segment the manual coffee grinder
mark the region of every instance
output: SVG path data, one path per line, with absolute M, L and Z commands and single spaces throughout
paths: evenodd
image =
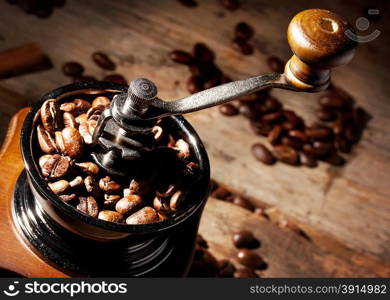
M 131 82 L 130 87 L 106 82 L 71 84 L 48 93 L 27 113 L 25 109 L 13 119 L 7 139 L 0 154 L 1 165 L 9 168 L 0 183 L 1 188 L 0 209 L 4 214 L 0 222 L 1 244 L 0 268 L 4 274 L 32 277 L 102 276 L 111 277 L 131 276 L 176 277 L 185 276 L 191 263 L 195 240 L 202 211 L 207 199 L 210 176 L 208 157 L 200 139 L 192 127 L 180 115 L 228 102 L 238 97 L 268 88 L 279 88 L 299 92 L 314 92 L 324 90 L 330 84 L 330 68 L 348 63 L 354 55 L 356 43 L 348 38 L 345 32 L 352 29 L 345 20 L 329 11 L 311 8 L 298 14 L 292 20 L 288 29 L 288 41 L 294 54 L 286 64 L 284 74 L 269 74 L 232 82 L 206 90 L 179 100 L 168 102 L 157 99 L 157 88 L 150 80 L 140 78 Z M 33 140 L 37 112 L 45 100 L 52 98 L 62 101 L 82 94 L 87 98 L 102 95 L 114 96 L 111 106 L 104 111 L 100 117 L 93 135 L 94 144 L 93 159 L 110 174 L 125 175 L 127 168 L 154 146 L 146 137 L 158 120 L 162 120 L 182 138 L 187 141 L 200 167 L 201 174 L 195 188 L 186 201 L 190 203 L 186 210 L 173 219 L 145 225 L 130 225 L 107 222 L 84 215 L 62 201 L 52 193 L 38 171 Z M 19 150 L 17 138 L 21 129 L 21 150 L 24 164 L 19 160 L 10 162 Z M 13 180 L 13 186 L 5 185 L 6 180 Z M 26 116 L 22 129 L 21 121 Z

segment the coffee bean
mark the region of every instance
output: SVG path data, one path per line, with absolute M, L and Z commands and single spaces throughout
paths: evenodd
M 235 28 L 235 37 L 245 40 L 249 40 L 254 34 L 254 31 L 252 27 L 245 22 L 241 22 L 237 24 Z
M 52 183 L 48 183 L 48 185 L 53 192 L 58 195 L 59 194 L 61 194 L 66 191 L 69 187 L 70 186 L 68 181 L 64 180 L 60 180 Z
M 333 143 L 320 141 L 315 141 L 313 144 L 314 154 L 315 152 L 315 157 L 322 157 L 326 156 L 331 153 L 334 148 L 334 147 Z
M 129 215 L 134 213 L 140 209 L 143 205 L 143 202 L 141 197 L 137 195 L 130 195 L 128 196 L 123 198 L 118 201 L 115 206 L 116 211 L 124 215 Z
M 159 221 L 159 217 L 156 211 L 152 208 L 147 206 L 138 211 L 131 215 L 126 219 L 126 224 L 130 225 L 145 224 L 157 222 Z
M 82 76 L 73 77 L 72 80 L 73 83 L 82 82 L 94 82 L 98 81 L 95 76 L 89 75 L 80 75 Z
M 240 230 L 242 231 L 235 232 L 233 235 L 233 243 L 236 248 L 241 248 L 254 249 L 259 247 L 260 246 L 260 242 L 254 237 L 252 232 L 247 230 Z
M 182 139 L 178 139 L 175 144 L 175 145 L 174 149 L 178 151 L 177 156 L 180 160 L 185 160 L 189 158 L 191 154 L 190 150 L 189 145 L 187 142 Z
M 245 266 L 249 268 L 262 270 L 266 268 L 266 265 L 264 261 L 261 256 L 260 256 L 254 252 L 247 249 L 241 249 L 237 254 L 237 258 L 238 262 Z
M 218 277 L 225 278 L 233 277 L 233 275 L 236 270 L 235 266 L 228 260 L 226 259 L 222 259 L 224 260 L 219 261 L 219 270 Z
M 250 126 L 254 133 L 259 135 L 268 136 L 269 133 L 273 128 L 272 124 L 270 124 L 252 120 L 250 123 Z
M 62 177 L 66 175 L 70 167 L 70 157 L 58 155 L 59 154 L 55 154 L 53 155 L 49 155 L 42 164 L 42 157 L 40 160 L 42 175 L 51 179 L 57 179 Z
M 253 269 L 245 267 L 240 267 L 234 272 L 233 277 L 236 278 L 257 278 L 259 277 L 255 271 Z
M 54 133 L 54 131 L 62 129 L 62 125 L 59 106 L 56 100 L 54 99 L 49 99 L 44 102 L 41 108 L 40 112 L 42 124 L 45 129 L 46 130 L 50 133 Z
M 249 55 L 253 54 L 254 50 L 252 46 L 245 40 L 241 38 L 234 38 L 233 43 L 233 48 L 234 48 L 242 53 L 241 54 L 245 55 Z
M 108 207 L 109 208 L 115 208 L 116 203 L 121 199 L 121 196 L 119 195 L 114 195 L 104 194 L 104 203 L 103 201 L 104 206 Z
M 283 130 L 282 126 L 277 124 L 277 126 L 276 124 L 270 132 L 269 132 L 267 137 L 269 142 L 273 145 L 277 144 L 282 136 Z
M 255 208 L 253 204 L 248 200 L 247 199 L 240 196 L 236 196 L 232 199 L 232 203 L 253 212 Z
M 275 56 L 271 55 L 272 56 L 267 57 L 267 64 L 269 68 L 272 72 L 279 73 L 284 73 L 284 69 L 285 65 L 283 61 L 279 58 Z
M 332 136 L 332 132 L 331 128 L 324 126 L 314 126 L 310 127 L 306 127 L 305 130 L 305 135 L 314 140 L 323 140 L 331 137 Z
M 97 217 L 98 215 L 98 205 L 96 201 L 93 196 L 89 196 L 87 197 L 79 197 L 79 203 L 76 207 L 78 210 L 92 217 Z
M 62 201 L 67 202 L 72 202 L 76 200 L 77 199 L 77 195 L 73 193 L 74 194 L 66 195 L 59 195 L 59 197 Z
M 79 167 L 81 171 L 89 175 L 95 175 L 99 173 L 99 168 L 95 163 L 91 162 L 83 162 L 77 163 L 76 161 L 75 166 Z
M 81 188 L 81 187 L 84 183 L 84 181 L 82 177 L 80 176 L 75 177 L 73 180 L 72 179 L 69 183 L 70 187 L 74 189 L 76 189 Z
M 336 116 L 335 112 L 331 109 L 326 107 L 322 107 L 316 111 L 316 115 L 319 120 L 327 122 L 329 121 L 333 121 L 336 117 Z
M 345 107 L 349 105 L 349 102 L 339 94 L 334 92 L 331 92 L 321 96 L 319 99 L 319 104 L 324 107 L 331 108 L 341 108 Z
M 280 121 L 283 116 L 282 112 L 280 111 L 276 111 L 278 112 L 268 113 L 263 115 L 261 119 L 263 121 L 261 122 L 269 123 L 273 123 L 279 121 Z
M 221 3 L 223 7 L 230 11 L 234 11 L 238 9 L 240 5 L 239 0 L 220 0 Z
M 76 108 L 76 104 L 75 104 L 71 102 L 66 102 L 60 105 L 60 110 L 65 111 L 63 112 L 68 112 L 73 114 L 75 112 Z
M 299 130 L 290 130 L 288 133 L 288 134 L 290 137 L 300 141 L 303 142 L 303 143 L 308 141 L 308 138 L 304 132 Z
M 178 210 L 178 208 L 184 200 L 186 195 L 182 190 L 177 190 L 172 196 L 169 203 L 170 209 L 174 212 Z
M 93 134 L 97 124 L 97 121 L 95 120 L 88 120 L 88 121 L 80 123 L 79 128 L 79 132 L 85 144 L 92 144 L 93 142 Z
M 63 123 L 64 127 L 71 127 L 75 128 L 77 127 L 77 123 L 74 117 L 71 113 L 67 112 L 64 112 L 63 115 Z
M 194 57 L 198 60 L 204 62 L 209 62 L 213 61 L 215 57 L 214 52 L 207 47 L 204 43 L 196 43 L 194 46 L 193 51 Z
M 89 175 L 84 179 L 84 183 L 86 191 L 91 194 L 95 197 L 99 197 L 100 193 L 98 184 L 97 183 L 93 177 Z
M 85 100 L 81 99 L 77 99 L 73 100 L 73 102 L 76 106 L 75 113 L 77 114 L 81 114 L 87 112 L 91 107 L 91 103 Z
M 198 3 L 194 0 L 178 0 L 180 3 L 187 7 L 191 7 L 192 8 L 198 6 Z
M 130 181 L 129 188 L 129 192 L 130 194 L 134 194 L 142 196 L 148 193 L 150 188 L 150 183 L 146 181 L 142 181 L 134 179 Z
M 41 125 L 38 125 L 37 128 L 37 134 L 38 142 L 42 151 L 46 153 L 53 153 L 58 152 L 58 149 L 54 139 L 52 137 L 48 131 L 44 129 Z
M 270 151 L 263 145 L 259 143 L 257 143 L 253 145 L 251 149 L 252 151 L 252 153 L 256 159 L 264 163 L 264 164 L 271 165 L 275 163 L 275 159 Z
M 84 68 L 80 63 L 72 61 L 73 62 L 68 62 L 62 65 L 62 71 L 66 76 L 75 77 L 81 76 L 85 69 Z
M 122 188 L 121 185 L 112 180 L 111 179 L 109 176 L 107 176 L 99 180 L 99 188 L 103 191 L 108 194 L 115 194 L 119 192 Z
M 171 212 L 171 209 L 169 205 L 168 201 L 167 201 L 161 197 L 157 196 L 156 196 L 153 201 L 153 206 L 156 211 L 160 213 L 167 214 Z
M 293 112 L 294 111 L 288 110 L 283 110 L 283 115 L 285 119 L 286 120 L 282 123 L 282 127 L 286 130 L 291 130 L 296 129 L 303 126 L 304 121 Z
M 84 145 L 83 140 L 78 130 L 72 127 L 66 127 L 60 132 L 56 132 L 56 142 L 57 146 L 64 155 L 67 155 L 73 158 L 81 156 L 83 153 Z
M 126 85 L 128 85 L 128 82 L 124 76 L 120 74 L 111 74 L 106 76 L 101 80 L 104 81 L 111 82 Z
M 300 150 L 302 147 L 302 142 L 297 139 L 290 137 L 282 137 L 281 142 L 282 145 L 288 146 L 296 150 Z
M 250 103 L 246 103 L 240 102 L 239 107 L 239 113 L 243 115 L 245 117 L 251 120 L 254 120 L 259 115 L 257 110 L 256 106 Z
M 303 152 L 300 152 L 300 161 L 302 165 L 309 167 L 316 167 L 317 165 L 317 161 L 314 157 L 307 154 Z
M 203 87 L 201 78 L 197 76 L 192 76 L 188 79 L 187 84 L 187 90 L 192 94 L 197 93 L 203 90 Z
M 238 109 L 232 104 L 229 103 L 225 104 L 219 105 L 219 112 L 224 115 L 227 116 L 234 116 L 238 114 L 239 113 Z
M 298 165 L 299 161 L 298 152 L 291 147 L 284 145 L 278 145 L 274 147 L 273 155 L 279 160 L 285 163 L 292 165 Z
M 124 221 L 123 215 L 117 212 L 109 210 L 101 210 L 98 215 L 98 219 L 100 219 L 106 221 L 118 223 L 123 223 Z
M 97 51 L 99 52 L 93 52 L 92 57 L 93 61 L 100 67 L 103 69 L 110 70 L 115 70 L 116 66 L 115 64 L 105 53 Z
M 189 53 L 185 51 L 181 50 L 174 50 L 169 53 L 171 60 L 177 63 L 188 65 L 192 64 L 194 61 L 194 60 L 193 56 Z

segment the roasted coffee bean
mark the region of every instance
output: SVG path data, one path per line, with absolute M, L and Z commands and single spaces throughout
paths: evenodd
M 87 197 L 79 197 L 79 203 L 76 208 L 80 211 L 92 217 L 97 217 L 98 215 L 99 210 L 98 209 L 98 205 L 96 201 L 93 196 L 89 196 Z
M 98 219 L 100 219 L 106 221 L 118 223 L 123 223 L 124 221 L 123 215 L 117 212 L 109 210 L 101 210 L 98 215 Z
M 175 192 L 177 188 L 177 184 L 171 184 L 167 186 L 160 190 L 156 191 L 156 196 L 164 198 L 165 197 L 171 197 Z
M 84 183 L 84 181 L 82 177 L 80 176 L 75 177 L 73 180 L 72 179 L 69 183 L 70 187 L 74 189 L 77 189 L 81 187 Z
M 75 165 L 79 168 L 85 173 L 91 175 L 95 175 L 99 173 L 99 168 L 95 163 L 91 162 L 83 162 L 77 163 L 76 161 Z
M 240 230 L 242 231 L 235 232 L 233 235 L 233 243 L 235 247 L 241 249 L 239 248 L 253 249 L 257 248 L 260 246 L 260 242 L 256 239 L 251 231 L 245 230 Z
M 224 260 L 219 261 L 219 270 L 218 277 L 224 278 L 228 278 L 233 277 L 233 275 L 236 270 L 235 266 L 228 260 L 226 259 L 222 259 Z
M 182 202 L 183 202 L 186 195 L 186 193 L 181 190 L 177 190 L 172 196 L 169 203 L 170 208 L 173 212 L 177 211 Z
M 269 132 L 271 131 L 273 127 L 272 124 L 270 124 L 252 120 L 250 123 L 250 127 L 253 131 L 256 134 L 264 136 L 268 136 Z
M 194 7 L 198 6 L 198 3 L 194 0 L 178 0 L 181 4 L 187 7 Z
M 334 92 L 329 92 L 331 93 L 327 93 L 319 98 L 319 104 L 324 107 L 331 108 L 341 108 L 349 106 L 349 101 L 347 100 L 339 94 Z
M 85 100 L 81 99 L 76 99 L 72 102 L 76 105 L 76 114 L 81 114 L 87 112 L 91 107 L 91 103 Z
M 309 167 L 316 167 L 317 165 L 317 161 L 314 157 L 307 154 L 303 152 L 300 152 L 300 161 L 302 165 Z
M 269 142 L 273 145 L 277 144 L 282 136 L 283 130 L 282 126 L 277 124 L 277 125 L 274 126 L 270 132 L 269 132 L 267 137 Z
M 44 154 L 46 155 L 43 155 L 39 158 L 38 163 L 41 168 L 42 168 L 45 163 L 50 159 L 51 159 L 53 155 L 49 154 Z
M 93 100 L 92 105 L 93 108 L 100 108 L 100 110 L 103 110 L 109 107 L 111 103 L 110 99 L 108 97 L 102 96 L 98 96 L 100 97 L 97 97 Z M 104 109 L 101 109 L 102 108 Z M 87 114 L 88 116 L 88 113 Z
M 75 77 L 81 76 L 85 69 L 84 68 L 80 63 L 71 61 L 73 62 L 68 62 L 62 65 L 62 71 L 66 76 Z
M 152 208 L 147 206 L 143 208 L 131 215 L 126 219 L 126 224 L 130 225 L 145 224 L 157 222 L 159 221 L 159 216 L 156 211 Z
M 234 116 L 238 114 L 239 113 L 238 109 L 232 104 L 228 103 L 227 104 L 223 104 L 218 107 L 220 113 L 226 116 Z
M 293 165 L 298 165 L 299 161 L 298 152 L 291 147 L 284 145 L 278 145 L 274 147 L 273 153 L 276 158 L 281 161 L 288 164 Z
M 174 50 L 169 53 L 169 56 L 171 59 L 173 61 L 180 64 L 189 65 L 194 63 L 194 59 L 192 55 L 189 53 L 185 51 L 181 50 Z
M 84 179 L 84 183 L 86 191 L 96 197 L 98 197 L 100 193 L 99 191 L 99 187 L 97 183 L 93 177 L 89 175 Z
M 77 123 L 74 117 L 71 113 L 67 112 L 64 112 L 63 115 L 63 121 L 64 127 L 71 127 L 75 128 L 77 127 Z
M 121 189 L 122 188 L 121 185 L 112 180 L 111 179 L 109 176 L 107 176 L 99 180 L 99 188 L 103 191 L 108 194 L 114 194 L 118 193 Z
M 303 143 L 308 141 L 308 138 L 304 132 L 299 130 L 290 130 L 288 133 L 288 134 L 290 137 L 300 141 L 300 142 L 304 142 Z
M 262 270 L 266 268 L 266 264 L 265 263 L 261 256 L 260 256 L 256 253 L 247 249 L 241 249 L 237 254 L 237 258 L 238 262 L 245 266 L 249 268 Z
M 77 199 L 77 195 L 73 193 L 74 194 L 66 195 L 59 195 L 59 197 L 62 201 L 67 202 L 71 202 Z
M 244 39 L 235 37 L 233 41 L 233 48 L 234 48 L 242 53 L 241 54 L 245 55 L 249 55 L 253 54 L 254 50 L 252 46 L 253 45 L 248 44 L 248 42 Z
M 51 179 L 56 179 L 62 177 L 66 175 L 69 169 L 70 165 L 70 158 L 66 156 L 63 156 L 56 154 L 49 156 L 42 164 L 41 167 L 42 175 Z M 42 162 L 42 158 L 41 157 L 40 162 L 41 163 Z
M 302 142 L 300 140 L 290 137 L 282 137 L 281 142 L 282 145 L 285 145 L 290 147 L 296 150 L 300 150 L 302 147 Z
M 330 138 L 332 135 L 332 129 L 328 127 L 324 126 L 314 126 L 310 127 L 306 127 L 305 130 L 305 135 L 314 140 L 322 140 Z
M 215 57 L 214 52 L 207 47 L 208 46 L 203 43 L 196 43 L 194 46 L 193 51 L 194 57 L 198 60 L 204 62 L 209 62 L 213 61 Z
M 171 209 L 169 205 L 168 201 L 167 201 L 161 197 L 160 196 L 156 196 L 153 201 L 153 206 L 156 211 L 160 213 L 167 214 L 169 214 L 171 211 Z
M 336 113 L 331 109 L 326 107 L 321 107 L 323 108 L 319 108 L 316 112 L 316 115 L 319 120 L 327 122 L 329 121 L 333 121 L 336 117 Z
M 56 130 L 60 130 L 62 129 L 62 125 L 59 106 L 56 100 L 54 99 L 49 99 L 44 102 L 42 106 L 40 111 L 42 124 L 45 130 L 46 130 L 50 133 L 54 133 Z
M 65 112 L 74 113 L 76 109 L 76 104 L 72 102 L 65 102 L 60 105 L 60 110 L 61 110 Z
M 238 9 L 240 5 L 239 0 L 220 0 L 221 3 L 223 7 L 230 11 L 234 11 Z
M 143 206 L 143 202 L 141 197 L 137 195 L 130 195 L 121 199 L 116 203 L 115 207 L 116 211 L 124 215 L 129 215 L 134 213 L 138 210 Z
M 345 153 L 350 153 L 351 151 L 352 144 L 343 136 L 341 135 L 337 135 L 335 139 L 335 144 L 337 149 L 342 152 Z
M 239 22 L 235 27 L 235 37 L 245 40 L 249 40 L 254 34 L 254 31 L 252 27 L 245 22 Z
M 131 195 L 130 189 L 128 188 L 127 188 L 123 190 L 123 196 L 125 197 L 129 195 Z
M 335 151 L 331 154 L 329 155 L 325 158 L 322 160 L 332 165 L 336 166 L 340 166 L 345 164 L 345 159 L 336 152 Z
M 264 113 L 269 113 L 278 111 L 282 108 L 282 104 L 275 98 L 273 97 L 268 97 L 264 102 L 262 106 L 261 107 L 261 111 Z
M 286 130 L 292 130 L 297 128 L 303 125 L 303 120 L 294 113 L 293 111 L 289 110 L 283 110 L 283 115 L 285 119 L 286 120 L 282 123 L 282 127 Z
M 251 149 L 252 153 L 256 159 L 264 163 L 264 164 L 271 165 L 275 163 L 275 159 L 270 151 L 263 145 L 259 143 L 257 143 L 253 145 Z
M 64 155 L 68 155 L 72 158 L 78 157 L 82 155 L 84 146 L 83 140 L 78 130 L 74 128 L 70 127 L 66 127 L 60 132 L 56 132 L 56 142 L 57 146 L 61 151 Z
M 276 56 L 270 55 L 272 56 L 267 57 L 267 59 L 266 61 L 269 68 L 272 72 L 279 73 L 284 73 L 284 69 L 285 65 L 283 61 L 279 58 Z
M 245 117 L 251 120 L 255 120 L 258 115 L 255 105 L 254 105 L 250 103 L 242 103 L 242 101 L 239 105 L 239 113 Z
M 203 89 L 202 81 L 200 77 L 198 76 L 192 76 L 188 79 L 187 84 L 187 90 L 192 94 L 202 91 Z
M 88 120 L 87 115 L 88 114 L 84 113 L 82 114 L 81 114 L 75 118 L 77 124 L 80 124 L 87 121 Z
M 115 64 L 105 53 L 101 52 L 95 52 L 92 54 L 92 58 L 95 63 L 100 67 L 103 69 L 110 70 L 115 70 L 116 66 Z
M 92 119 L 85 122 L 80 123 L 79 128 L 79 132 L 83 140 L 86 144 L 92 144 L 93 142 L 93 134 L 97 124 L 97 121 Z
M 255 271 L 253 269 L 245 267 L 240 267 L 234 272 L 233 277 L 236 278 L 257 278 L 259 277 Z
M 104 194 L 104 200 L 103 204 L 107 207 L 112 208 L 114 208 L 116 204 L 121 198 L 121 196 L 119 195 L 114 195 Z
M 233 200 L 232 198 L 232 203 L 253 212 L 255 208 L 253 204 L 250 201 L 243 197 L 236 195 L 238 196 L 234 196 Z
M 125 85 L 128 85 L 128 82 L 124 76 L 120 74 L 111 74 L 106 76 L 101 80 L 103 81 L 112 82 Z
M 72 80 L 74 83 L 81 82 L 94 82 L 98 81 L 97 78 L 91 75 L 83 75 L 81 76 L 73 77 Z
M 58 195 L 64 193 L 69 187 L 70 186 L 68 181 L 64 180 L 60 180 L 52 183 L 48 183 L 48 185 L 53 192 Z
M 44 129 L 41 125 L 38 125 L 37 128 L 37 134 L 38 142 L 42 151 L 46 153 L 53 153 L 58 152 L 58 149 L 54 139 L 52 137 L 48 131 Z
M 263 121 L 261 122 L 269 123 L 273 123 L 279 121 L 280 121 L 283 116 L 282 112 L 280 111 L 276 111 L 278 112 L 268 113 L 263 115 L 261 119 Z
M 344 130 L 346 126 L 345 121 L 341 118 L 339 118 L 332 122 L 331 126 L 335 135 L 344 135 Z
M 315 157 L 324 157 L 331 153 L 334 148 L 334 147 L 333 143 L 320 141 L 315 141 L 313 144 L 314 154 L 315 152 Z
M 129 185 L 129 190 L 130 194 L 134 194 L 142 196 L 148 193 L 150 189 L 150 182 L 149 182 L 145 180 L 140 180 L 132 179 Z
M 185 141 L 182 139 L 178 139 L 175 144 L 175 150 L 179 151 L 178 152 L 177 156 L 179 157 L 177 158 L 184 160 L 189 158 L 191 154 L 190 151 L 189 144 Z

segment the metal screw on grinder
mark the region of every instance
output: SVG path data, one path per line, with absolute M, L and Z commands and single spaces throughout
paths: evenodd
M 128 112 L 128 110 L 132 110 L 142 114 L 146 112 L 149 106 L 156 97 L 157 93 L 157 89 L 154 83 L 148 79 L 142 78 L 134 79 L 130 84 L 128 91 L 128 95 L 126 100 L 124 109 Z

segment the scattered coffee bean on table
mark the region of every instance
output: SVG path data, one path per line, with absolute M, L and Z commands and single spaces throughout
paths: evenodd
M 64 64 L 63 63 L 62 69 L 63 73 L 67 76 L 73 77 L 77 77 L 81 76 L 85 69 L 84 68 L 80 63 L 71 61 L 73 62 L 68 62 Z
M 225 104 L 219 105 L 219 109 L 220 113 L 226 116 L 234 116 L 239 114 L 239 112 L 237 108 L 232 104 L 230 103 Z
M 99 51 L 92 53 L 92 58 L 95 63 L 100 67 L 103 69 L 107 70 L 111 70 L 111 71 L 116 69 L 116 65 L 115 64 L 105 53 Z
M 275 159 L 271 152 L 263 145 L 259 143 L 257 143 L 252 146 L 252 152 L 255 158 L 265 164 L 270 165 L 274 164 L 276 160 Z
M 261 256 L 260 256 L 256 253 L 250 250 L 246 249 L 241 249 L 237 254 L 237 258 L 238 262 L 247 267 L 252 269 L 256 269 L 263 270 L 267 268 L 267 264 L 264 261 Z
M 236 248 L 241 248 L 254 249 L 259 247 L 260 246 L 260 242 L 256 239 L 251 231 L 245 230 L 240 230 L 242 231 L 235 232 L 233 235 L 233 243 Z

